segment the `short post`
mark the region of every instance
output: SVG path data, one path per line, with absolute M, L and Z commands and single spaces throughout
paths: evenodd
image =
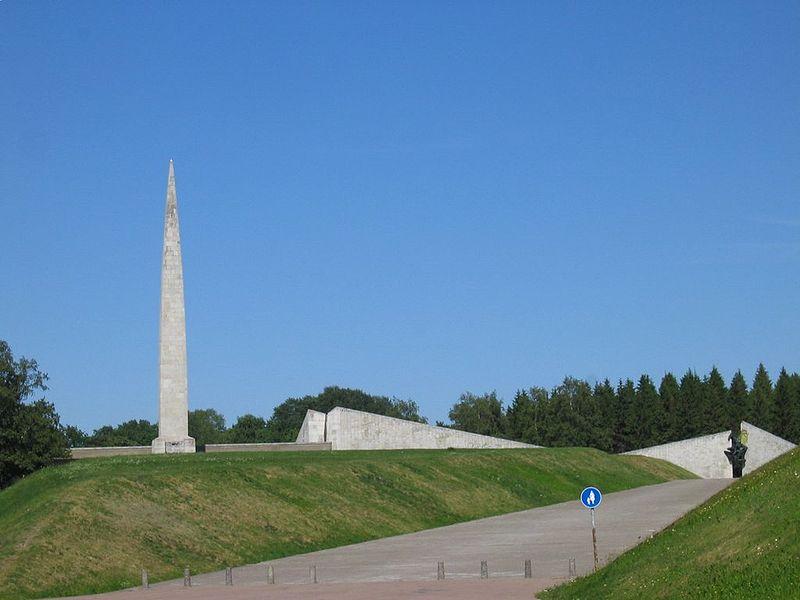
M 317 582 L 317 569 L 316 565 L 312 565 L 309 569 L 309 577 L 312 583 L 316 584 Z
M 568 570 L 569 574 L 569 578 L 572 579 L 576 578 L 577 574 L 576 573 L 576 564 L 575 559 L 576 558 L 573 557 L 569 558 Z
M 148 574 L 146 569 L 142 569 L 141 574 L 142 589 L 149 589 L 149 583 Z
M 274 584 L 275 582 L 275 578 L 274 569 L 272 565 L 268 565 L 267 568 L 267 583 L 270 584 Z
M 445 578 L 445 571 L 444 562 L 440 560 L 437 564 L 437 580 L 444 580 Z
M 526 559 L 524 565 L 524 578 L 529 579 L 533 578 L 532 577 L 532 563 L 531 559 Z
M 184 582 L 184 587 L 191 587 L 191 580 L 190 571 L 188 567 L 185 567 L 183 573 Z
M 226 581 L 225 579 L 225 583 L 228 587 L 233 585 L 233 580 L 232 567 L 227 567 L 226 570 L 225 575 Z
M 480 575 L 481 579 L 487 579 L 488 577 L 488 568 L 487 561 L 481 561 L 480 568 Z
M 593 557 L 594 559 L 594 571 L 596 572 L 598 568 L 598 559 L 596 538 L 595 515 L 595 509 L 593 508 L 591 509 L 592 529 Z

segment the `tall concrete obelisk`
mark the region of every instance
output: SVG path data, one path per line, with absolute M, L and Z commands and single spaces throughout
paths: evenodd
M 177 201 L 173 162 L 170 159 L 166 201 L 161 282 L 161 304 L 159 342 L 159 435 L 152 443 L 152 453 L 195 453 L 195 440 L 188 435 L 188 388 L 185 319 L 182 262 Z

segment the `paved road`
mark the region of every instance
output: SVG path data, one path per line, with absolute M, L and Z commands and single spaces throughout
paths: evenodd
M 533 600 L 536 593 L 561 581 L 555 580 L 502 578 L 504 579 L 467 579 L 438 581 L 434 580 L 413 582 L 401 581 L 361 583 L 335 583 L 312 585 L 280 584 L 267 586 L 263 584 L 225 586 L 211 585 L 190 588 L 176 587 L 166 587 L 152 588 L 146 591 L 132 590 L 106 595 L 80 597 L 95 600 L 108 597 L 118 600 L 320 600 L 418 600 L 426 599 L 441 600 L 483 600 L 492 599 L 515 600 Z
M 575 501 L 398 536 L 234 568 L 232 588 L 221 587 L 225 580 L 224 571 L 193 576 L 191 590 L 184 590 L 182 580 L 159 583 L 143 594 L 130 591 L 91 597 L 96 598 L 184 598 L 198 600 L 209 598 L 273 598 L 302 599 L 376 597 L 390 599 L 431 597 L 467 600 L 469 584 L 479 586 L 509 586 L 507 590 L 492 590 L 491 595 L 497 597 L 527 597 L 568 575 L 568 559 L 575 556 L 578 575 L 592 570 L 590 512 Z M 602 564 L 611 555 L 618 555 L 669 524 L 731 483 L 726 479 L 675 481 L 606 495 L 596 513 L 598 552 Z M 490 581 L 457 581 L 479 577 L 481 560 L 488 561 Z M 533 559 L 534 580 L 521 580 L 525 559 Z M 289 586 L 283 584 L 309 583 L 309 568 L 316 564 L 317 585 Z M 446 582 L 435 582 L 437 561 L 445 562 Z M 273 567 L 278 586 L 265 585 L 267 563 Z M 486 598 L 490 587 L 477 588 Z M 413 582 L 378 585 L 370 582 Z

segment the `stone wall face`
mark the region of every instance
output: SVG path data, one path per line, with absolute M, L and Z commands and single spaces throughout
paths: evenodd
M 746 422 L 742 422 L 741 426 L 744 431 L 747 431 L 748 436 L 747 442 L 748 450 L 745 456 L 746 463 L 742 473 L 746 475 L 764 464 L 796 447 L 794 444 Z
M 151 454 L 152 450 L 151 446 L 126 446 L 122 447 L 98 447 L 76 448 L 71 448 L 71 459 L 79 459 L 114 456 Z
M 626 452 L 625 454 L 645 456 L 665 460 L 681 467 L 703 478 L 732 478 L 732 469 L 724 453 L 725 449 L 729 447 L 728 437 L 730 432 L 726 431 L 718 433 Z
M 513 441 L 423 424 L 405 420 L 337 407 L 327 413 L 326 440 L 331 443 L 333 450 L 429 449 L 464 448 L 535 448 L 535 446 Z
M 206 444 L 206 453 L 223 452 L 265 452 L 288 451 L 327 451 L 331 450 L 331 443 L 309 443 L 288 442 L 284 443 L 242 443 L 220 444 Z
M 703 478 L 732 478 L 732 468 L 724 452 L 730 445 L 729 439 L 730 431 L 718 433 L 627 452 L 625 454 L 646 456 L 669 461 Z M 766 463 L 795 447 L 795 445 L 755 426 L 743 421 L 740 428 L 747 433 L 747 452 L 745 456 L 746 462 L 743 474 L 749 473 Z
M 321 443 L 326 441 L 325 437 L 326 421 L 326 414 L 318 411 L 308 410 L 306 414 L 299 433 L 296 440 L 297 443 Z

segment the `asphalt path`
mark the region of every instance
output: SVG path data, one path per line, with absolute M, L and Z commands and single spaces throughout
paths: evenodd
M 578 576 L 590 572 L 593 567 L 590 512 L 577 500 L 569 502 L 341 547 L 233 568 L 233 586 L 225 586 L 225 571 L 193 575 L 191 589 L 184 588 L 182 579 L 152 585 L 149 590 L 136 589 L 82 598 L 163 600 L 177 598 L 192 600 L 270 598 L 293 600 L 353 600 L 379 597 L 383 600 L 426 598 L 465 600 L 494 597 L 531 599 L 535 592 L 566 579 L 569 575 L 569 559 L 574 558 Z M 598 557 L 601 565 L 659 531 L 730 484 L 730 478 L 674 481 L 605 495 L 601 506 L 595 511 Z M 524 561 L 532 560 L 533 579 L 523 579 Z M 437 581 L 437 564 L 444 562 L 445 581 Z M 481 561 L 487 561 L 488 579 L 480 580 Z M 267 565 L 273 568 L 276 584 L 267 584 Z M 311 581 L 315 570 L 317 583 Z

